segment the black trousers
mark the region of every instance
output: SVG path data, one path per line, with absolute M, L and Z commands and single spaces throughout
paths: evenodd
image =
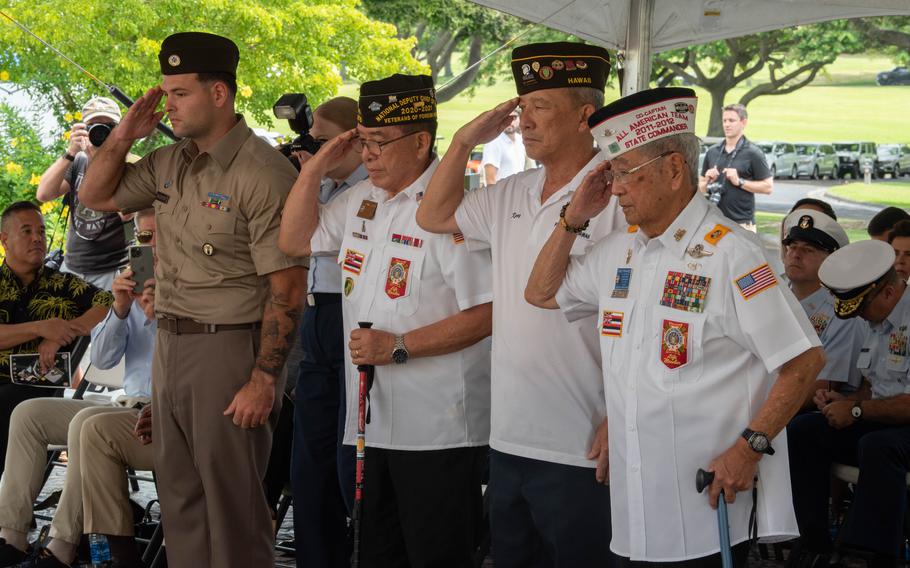
M 608 550 L 612 535 L 611 528 L 609 487 L 596 482 L 594 468 L 570 466 L 520 457 L 492 450 L 490 461 L 490 484 L 488 488 L 492 538 L 492 551 L 497 568 L 556 567 L 560 568 L 589 567 L 605 567 L 615 556 Z
M 632 561 L 628 558 L 624 557 L 616 557 L 615 568 L 722 568 L 722 561 L 720 553 L 712 555 L 700 558 L 676 562 L 660 562 Z M 748 555 L 750 542 L 746 541 L 733 546 L 732 550 L 733 564 L 734 568 L 745 568 L 748 563 Z
M 367 448 L 365 458 L 361 544 L 361 567 L 366 568 L 470 568 L 482 533 L 482 478 L 486 468 L 488 446 L 425 451 L 404 451 Z
M 798 415 L 787 427 L 794 506 L 804 547 L 816 552 L 829 552 L 832 546 L 828 528 L 828 502 L 830 495 L 830 469 L 832 462 L 858 466 L 860 473 L 844 539 L 845 543 L 890 556 L 897 556 L 903 539 L 903 521 L 907 502 L 906 475 L 910 466 L 910 428 L 863 421 L 841 430 L 831 428 L 821 413 Z
M 304 356 L 300 363 L 296 389 L 291 477 L 294 503 L 294 520 L 296 551 L 297 568 L 345 568 L 349 567 L 352 545 L 347 525 L 347 518 L 353 504 L 354 482 L 354 447 L 342 445 L 345 419 L 344 351 L 346 343 L 340 301 L 308 307 L 304 313 L 300 333 Z
M 8 382 L 0 384 L 0 475 L 4 471 L 8 441 L 10 418 L 15 407 L 20 403 L 26 400 L 42 397 L 61 397 L 64 389 L 34 387 L 18 385 Z

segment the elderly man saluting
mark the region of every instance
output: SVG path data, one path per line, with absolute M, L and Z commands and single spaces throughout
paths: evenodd
M 697 192 L 698 141 L 693 134 L 696 99 L 691 89 L 669 88 L 638 92 L 600 109 L 589 120 L 594 136 L 611 159 L 590 172 L 564 212 L 534 266 L 525 295 L 536 306 L 561 309 L 570 321 L 596 313 L 603 364 L 609 422 L 611 501 L 614 533 L 611 547 L 625 565 L 638 561 L 708 566 L 718 563 L 716 521 L 707 498 L 695 492 L 694 477 L 699 467 L 716 472 L 710 490 L 710 505 L 714 507 L 722 489 L 730 506 L 730 527 L 736 565 L 746 565 L 751 510 L 756 513 L 758 535 L 797 534 L 790 496 L 785 435 L 778 435 L 797 410 L 824 360 L 818 337 L 792 293 L 777 281 L 757 240 L 718 213 Z M 581 258 L 569 258 L 577 236 L 615 195 L 631 227 L 629 231 L 608 235 Z M 757 498 L 736 499 L 738 493 L 752 487 L 757 478 Z

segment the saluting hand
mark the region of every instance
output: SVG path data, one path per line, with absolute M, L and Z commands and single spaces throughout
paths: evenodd
M 518 96 L 498 105 L 492 109 L 484 112 L 458 130 L 453 137 L 453 142 L 457 141 L 467 147 L 472 148 L 477 145 L 486 143 L 491 141 L 501 134 L 512 122 L 513 118 L 510 116 L 517 106 L 519 101 Z
M 582 225 L 590 219 L 596 216 L 606 208 L 612 197 L 612 191 L 611 162 L 604 161 L 599 164 L 586 175 L 578 189 L 574 192 L 571 202 L 565 213 L 566 222 L 571 226 L 576 227 Z
M 608 421 L 605 417 L 595 432 L 590 449 L 587 455 L 587 459 L 596 460 L 595 478 L 598 482 L 609 486 L 609 454 Z
M 224 411 L 223 416 L 233 415 L 233 423 L 237 426 L 244 428 L 255 428 L 267 424 L 274 403 L 275 393 L 274 378 L 257 367 L 253 369 L 251 379 L 237 392 L 228 408 Z
M 131 142 L 137 139 L 146 137 L 153 131 L 164 115 L 164 111 L 155 111 L 164 95 L 164 91 L 158 86 L 148 90 L 145 94 L 138 98 L 123 117 L 118 126 L 114 128 L 111 135 L 122 141 Z
M 302 151 L 295 153 L 301 165 L 300 175 L 302 176 L 308 173 L 314 173 L 322 177 L 337 166 L 350 151 L 356 151 L 360 148 L 358 135 L 356 129 L 351 129 L 329 140 L 314 154 Z
M 715 472 L 715 477 L 709 488 L 709 501 L 712 508 L 717 509 L 719 493 L 724 490 L 726 503 L 734 503 L 737 492 L 744 491 L 752 488 L 758 467 L 758 463 L 762 455 L 753 451 L 741 437 L 726 451 L 711 462 L 706 470 Z

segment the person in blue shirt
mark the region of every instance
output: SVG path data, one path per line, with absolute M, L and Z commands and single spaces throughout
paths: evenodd
M 152 469 L 152 448 L 132 434 L 141 413 L 148 408 L 151 392 L 151 364 L 157 326 L 152 313 L 153 281 L 146 282 L 146 292 L 138 296 L 133 291 L 132 272 L 128 269 L 116 277 L 113 285 L 114 303 L 108 315 L 92 330 L 91 361 L 99 369 L 112 369 L 125 357 L 124 392 L 107 404 L 95 401 L 51 398 L 30 400 L 18 406 L 11 417 L 9 449 L 0 494 L 0 566 L 48 568 L 67 567 L 75 561 L 77 547 L 84 532 L 99 532 L 112 535 L 131 534 L 133 521 L 126 488 L 124 465 L 118 466 L 114 478 L 99 479 L 105 455 L 118 450 L 130 456 L 129 465 L 141 470 Z M 26 538 L 32 519 L 32 506 L 43 485 L 48 444 L 67 444 L 68 462 L 63 490 L 50 530 L 51 541 L 45 546 L 31 551 Z M 110 538 L 112 550 L 124 566 L 138 566 L 138 556 L 131 538 Z M 155 221 L 153 209 L 148 209 L 136 215 L 137 238 L 154 245 Z M 107 529 L 112 522 L 121 530 Z M 83 524 L 83 502 L 86 520 Z

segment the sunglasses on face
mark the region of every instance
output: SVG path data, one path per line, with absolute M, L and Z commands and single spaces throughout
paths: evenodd
M 136 240 L 141 244 L 150 244 L 154 236 L 155 232 L 150 230 L 145 230 L 141 231 L 136 231 Z

